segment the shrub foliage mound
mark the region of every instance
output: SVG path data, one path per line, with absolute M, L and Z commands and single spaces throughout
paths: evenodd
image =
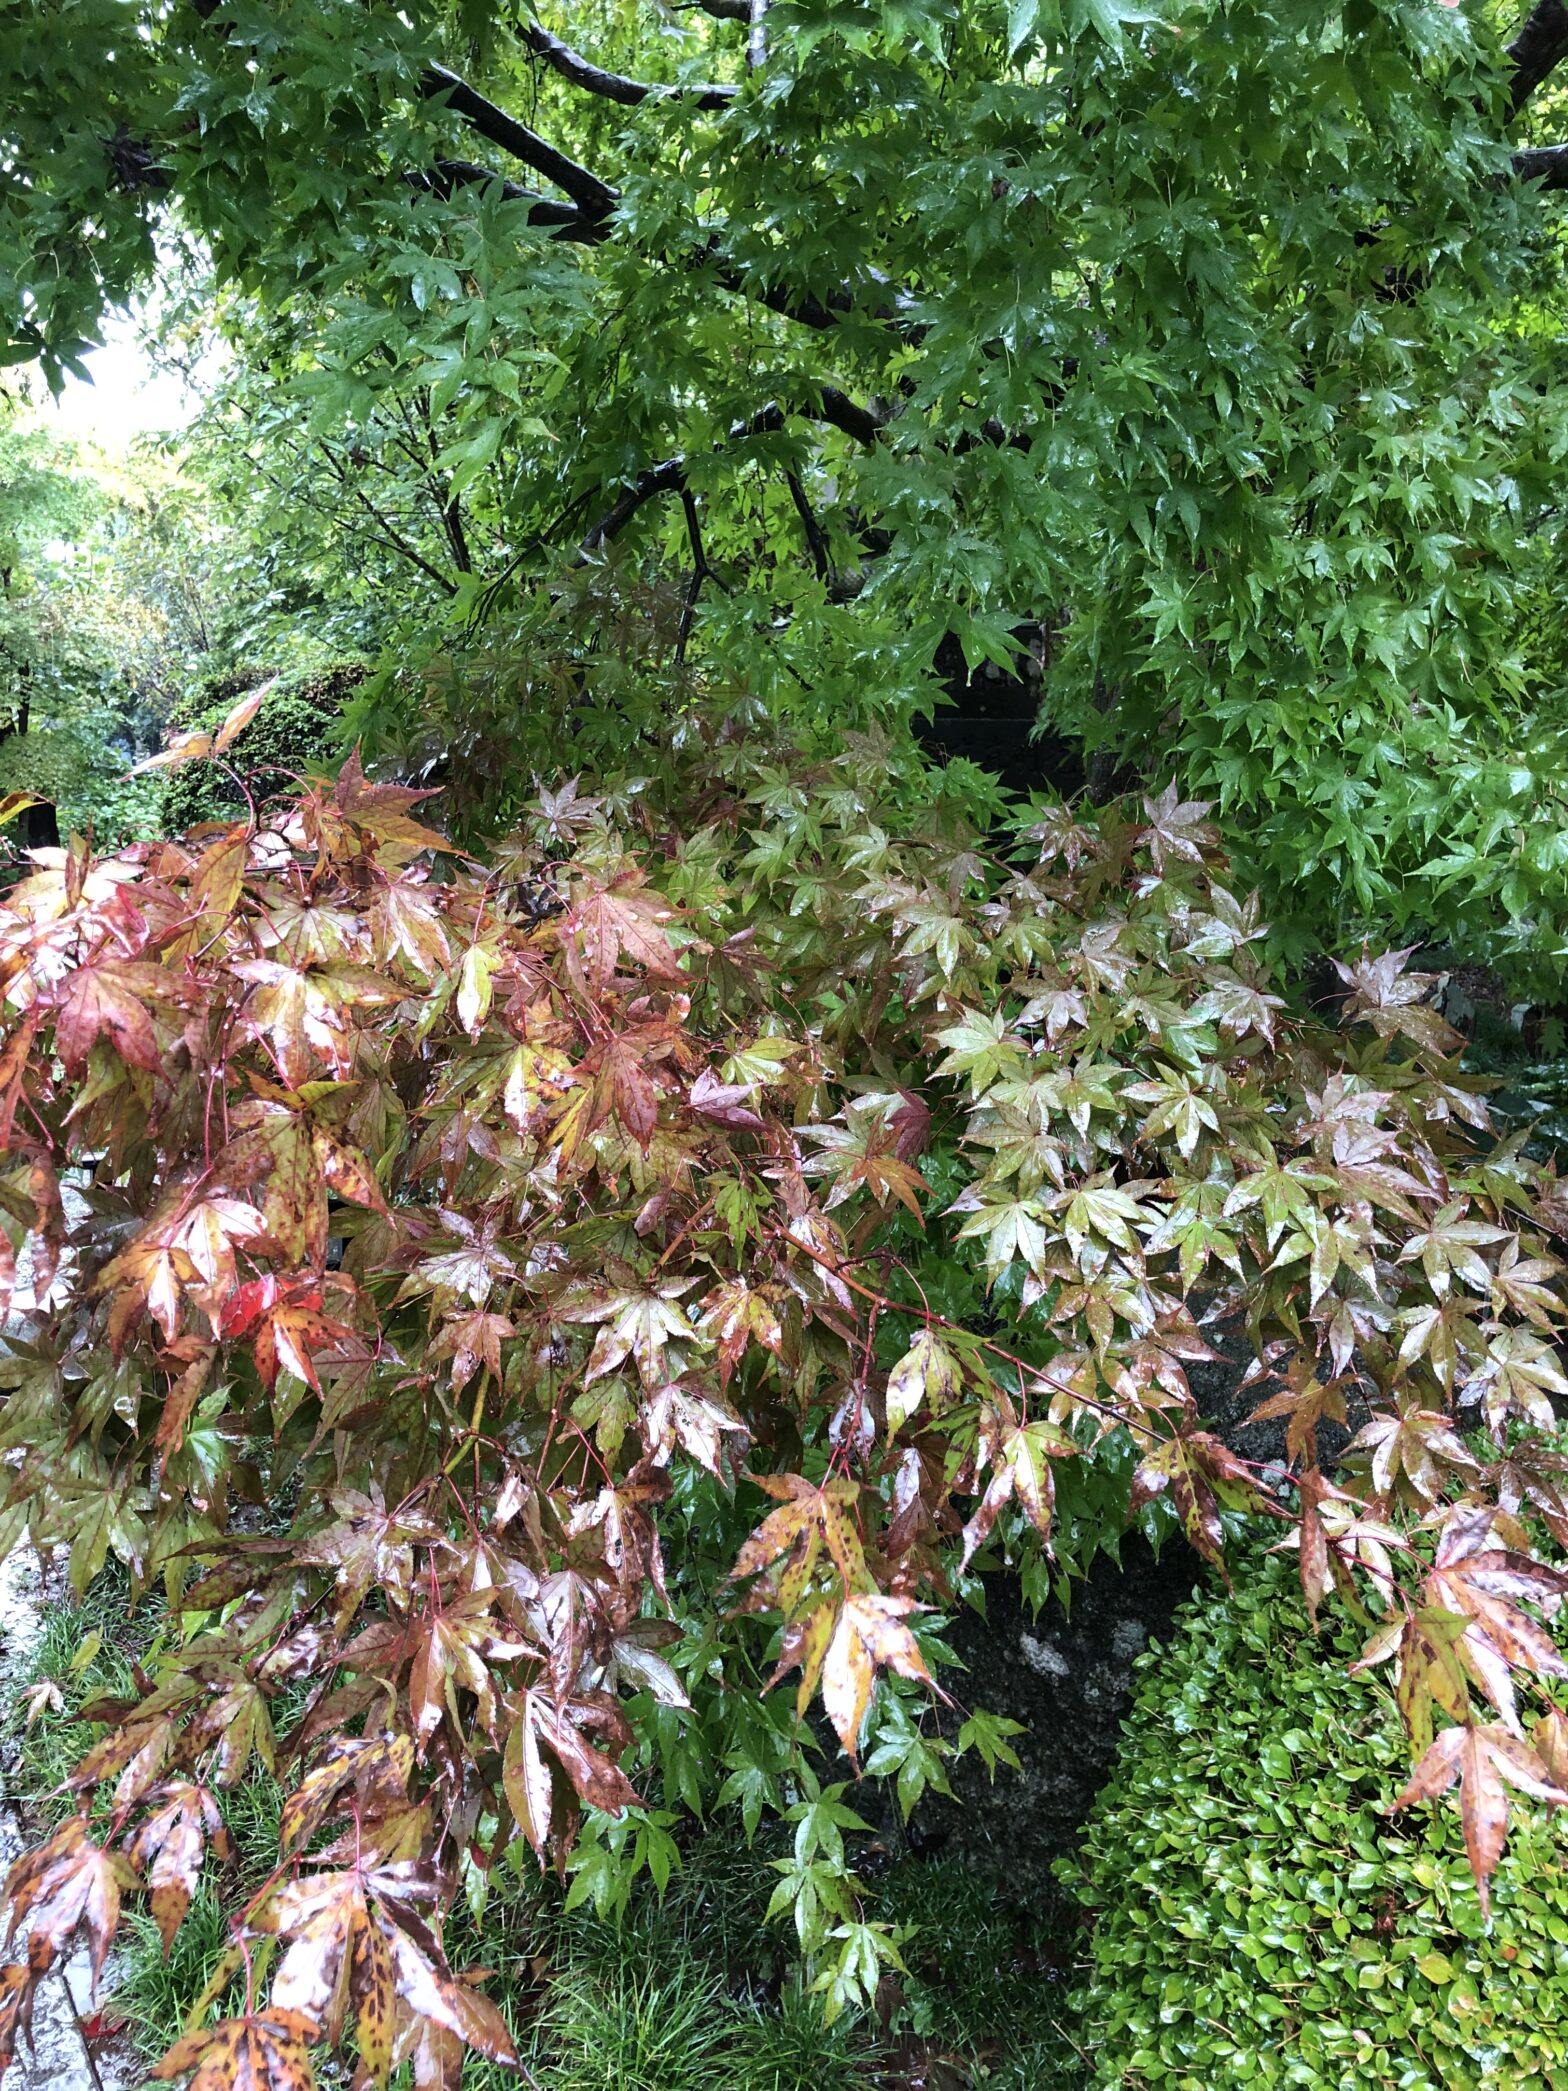
M 859 1817 L 810 1762 L 814 1695 L 844 1750 L 917 1799 L 956 1748 L 1005 1755 L 1005 1728 L 974 1709 L 949 1743 L 930 1721 L 935 1610 L 1005 1549 L 1041 1588 L 1135 1519 L 1180 1526 L 1211 1560 L 1247 1508 L 1293 1518 L 1308 1604 L 1338 1592 L 1394 1671 L 1418 1763 L 1407 1802 L 1462 1782 L 1470 1857 L 1483 1891 L 1505 1835 L 1505 1784 L 1558 1801 L 1568 1738 L 1545 1693 L 1565 1669 L 1544 1624 L 1568 1584 L 1548 1553 L 1568 1539 L 1564 1469 L 1550 1437 L 1560 1191 L 1513 1143 L 1496 1148 L 1451 1034 L 1397 955 L 1349 969 L 1346 1038 L 1290 1022 L 1257 957 L 1257 911 L 1231 894 L 1204 807 L 1163 797 L 1090 820 L 1047 808 L 986 837 L 875 744 L 820 764 L 720 737 L 596 798 L 558 784 L 483 866 L 447 851 L 403 788 L 368 782 L 360 768 L 192 842 L 39 854 L 0 912 L 5 1210 L 47 1304 L 8 1362 L 0 1542 L 66 1548 L 80 1590 L 113 1554 L 179 1616 L 125 1696 L 83 1709 L 104 1731 L 70 1779 L 80 1808 L 10 1876 L 28 1963 L 0 1977 L 7 2050 L 37 1977 L 83 1925 L 100 1968 L 132 1891 L 172 1938 L 197 1887 L 221 1792 L 264 1765 L 286 1784 L 275 1870 L 229 1912 L 240 2016 L 198 2010 L 163 2073 L 302 2083 L 315 2043 L 348 2047 L 377 2082 L 408 2058 L 420 2085 L 448 2081 L 464 2044 L 507 2062 L 512 2041 L 493 2001 L 445 1959 L 440 1913 L 521 1839 L 604 1913 L 678 1862 L 674 1813 L 716 1806 L 790 1825 L 773 1907 L 792 1916 L 830 2013 L 869 1994 L 900 1939 L 865 1907 L 845 1850 Z M 1292 1473 L 1253 1471 L 1202 1425 L 1183 1367 L 1210 1354 L 1190 1301 L 1249 1320 L 1268 1412 L 1286 1417 Z M 1356 1449 L 1332 1482 L 1318 1468 L 1317 1430 L 1356 1405 Z
M 1344 1627 L 1314 1644 L 1284 1563 L 1271 1562 L 1231 1599 L 1208 1597 L 1192 1608 L 1176 1646 L 1147 1669 L 1120 1767 L 1098 1807 L 1086 1848 L 1090 1903 L 1098 1905 L 1085 2038 L 1104 2086 L 1398 2086 L 1404 2091 L 1542 2091 L 1568 2080 L 1568 1853 L 1561 1816 L 1537 1816 L 1521 1828 L 1495 1873 L 1490 1923 L 1471 1892 L 1459 1823 L 1449 1814 L 1390 1825 L 1382 1806 L 1403 1754 L 1398 1712 L 1388 1691 L 1367 1692 L 1346 1671 L 1359 1643 Z
M 264 689 L 265 699 L 246 735 L 245 770 L 266 794 L 292 788 L 306 776 L 341 757 L 343 742 L 338 733 L 342 712 L 366 673 L 362 663 L 346 662 L 301 673 L 270 675 L 246 669 L 214 679 L 175 708 L 170 721 L 177 735 L 219 732 L 237 697 Z M 246 811 L 246 782 L 225 764 L 182 762 L 165 781 L 161 801 L 161 831 L 180 834 L 204 820 L 234 821 Z

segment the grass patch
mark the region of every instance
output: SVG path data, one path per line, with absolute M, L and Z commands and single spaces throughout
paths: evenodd
M 74 1805 L 59 1788 L 102 1730 L 79 1719 L 79 1709 L 96 1697 L 134 1691 L 133 1663 L 146 1653 L 157 1633 L 159 1609 L 149 1602 L 131 1606 L 129 1578 L 115 1563 L 95 1581 L 81 1604 L 43 1602 L 38 1639 L 11 1679 L 14 1697 L 0 1724 L 13 1752 L 6 1784 L 32 1826 L 51 1829 Z M 47 1700 L 34 1695 L 39 1686 L 53 1687 Z

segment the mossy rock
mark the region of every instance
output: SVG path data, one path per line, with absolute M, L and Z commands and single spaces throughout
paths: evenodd
M 333 766 L 340 754 L 340 721 L 351 695 L 369 672 L 365 664 L 346 661 L 320 670 L 274 678 L 258 713 L 231 747 L 226 768 L 210 762 L 189 763 L 169 773 L 162 800 L 162 827 L 165 834 L 180 834 L 203 821 L 232 818 L 246 810 L 246 798 L 232 771 L 245 779 L 257 801 L 292 789 L 295 777 Z M 177 730 L 216 730 L 241 697 L 269 680 L 268 670 L 242 668 L 207 681 L 178 708 L 172 722 Z
M 1466 1860 L 1457 1808 L 1446 1802 L 1390 1817 L 1385 1808 L 1408 1774 L 1408 1753 L 1385 1673 L 1347 1675 L 1361 1642 L 1352 1628 L 1311 1636 L 1290 1560 L 1274 1556 L 1237 1573 L 1237 1595 L 1201 1599 L 1183 1615 L 1172 1650 L 1148 1657 L 1119 1765 L 1098 1804 L 1073 1881 L 1095 1917 L 1081 2045 L 1096 2057 L 1096 2086 L 1204 2091 L 1215 2085 L 1376 2087 L 1376 2091 L 1560 2091 L 1568 2079 L 1568 1814 L 1519 1803 L 1485 1918 Z

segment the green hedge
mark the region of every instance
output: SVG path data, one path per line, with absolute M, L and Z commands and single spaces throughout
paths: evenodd
M 1238 1575 L 1238 1595 L 1201 1600 L 1187 1614 L 1172 1652 L 1144 1660 L 1144 1676 L 1117 1771 L 1097 1806 L 1076 1883 L 1095 1920 L 1081 2044 L 1096 2057 L 1096 2085 L 1210 2091 L 1216 2086 L 1351 2086 L 1404 2091 L 1564 2091 L 1568 2074 L 1568 1813 L 1516 1806 L 1507 1851 L 1492 1884 L 1492 1923 L 1484 1921 L 1466 1863 L 1456 1808 L 1447 1803 L 1389 1818 L 1382 1809 L 1407 1774 L 1408 1756 L 1388 1685 L 1345 1674 L 1360 1645 L 1353 1630 L 1312 1639 L 1296 1589 L 1293 1558 L 1275 1558 L 1258 1574 Z
M 340 754 L 338 727 L 346 703 L 368 671 L 361 663 L 341 663 L 324 669 L 277 676 L 258 713 L 230 749 L 226 762 L 249 782 L 258 800 L 293 788 L 293 779 L 309 771 L 335 767 Z M 245 811 L 245 797 L 228 769 L 204 762 L 186 764 L 168 774 L 162 800 L 162 832 L 178 835 L 201 821 L 232 818 Z M 179 707 L 170 723 L 178 730 L 218 728 L 239 698 L 269 679 L 268 670 L 239 670 L 208 682 Z

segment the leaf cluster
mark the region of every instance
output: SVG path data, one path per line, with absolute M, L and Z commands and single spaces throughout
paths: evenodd
M 1514 1790 L 1559 1803 L 1566 1750 L 1551 1705 L 1568 1517 L 1552 1404 L 1561 1394 L 1561 1189 L 1518 1139 L 1501 1143 L 1407 952 L 1347 965 L 1344 1036 L 1292 1018 L 1263 957 L 1259 908 L 1232 892 L 1207 807 L 1167 794 L 976 833 L 947 802 L 889 804 L 887 745 L 863 740 L 822 762 L 719 730 L 601 795 L 554 782 L 484 864 L 448 849 L 415 791 L 344 770 L 239 822 L 97 858 L 81 843 L 41 853 L 0 909 L 2 1206 L 42 1307 L 6 1361 L 0 1541 L 64 1550 L 78 1591 L 115 1557 L 180 1620 L 126 1694 L 82 1709 L 103 1731 L 68 1780 L 81 1808 L 12 1871 L 13 1914 L 30 1956 L 5 1993 L 9 2027 L 80 1924 L 100 1961 L 131 1893 L 173 1937 L 224 1834 L 218 1799 L 261 1767 L 285 1785 L 274 1870 L 231 1916 L 233 1945 L 164 2072 L 304 2082 L 315 2044 L 349 2048 L 377 2082 L 408 2060 L 420 2085 L 448 2081 L 464 2045 L 508 2065 L 516 2048 L 493 2000 L 448 1960 L 441 1912 L 522 1847 L 606 1915 L 679 1865 L 678 1815 L 716 1808 L 786 1828 L 772 1913 L 791 1916 L 829 2017 L 870 1998 L 904 1944 L 851 1869 L 859 1813 L 814 1767 L 813 1700 L 850 1765 L 893 1777 L 906 1813 L 958 1748 L 1006 1762 L 1006 1727 L 974 1711 L 950 1741 L 935 1724 L 941 1612 L 1001 1555 L 1062 1578 L 1133 1521 L 1180 1530 L 1216 1565 L 1248 1513 L 1277 1520 L 1312 1611 L 1332 1602 L 1363 1627 L 1362 1667 L 1390 1664 L 1417 1764 L 1401 1808 L 1460 1782 L 1467 1846 L 1484 1901 Z M 1208 1428 L 1186 1377 L 1218 1323 L 1246 1329 L 1263 1413 L 1284 1423 L 1286 1460 L 1258 1468 Z M 212 2022 L 213 1999 L 240 1976 L 243 2011 Z

